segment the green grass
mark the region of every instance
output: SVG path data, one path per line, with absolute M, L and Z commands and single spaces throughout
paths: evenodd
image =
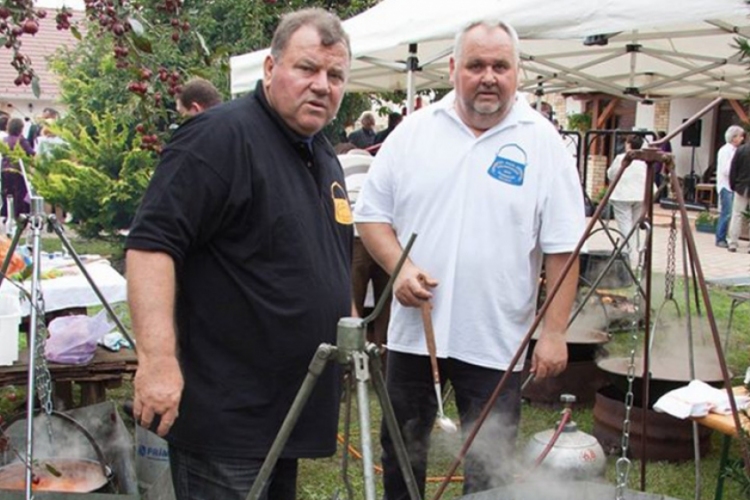
M 685 500 L 695 498 L 696 473 L 693 460 L 681 463 L 649 462 L 646 468 L 646 491 Z M 300 498 L 314 500 L 331 498 L 336 491 L 345 492 L 341 476 L 341 446 L 339 453 L 330 459 L 302 461 L 299 482 Z M 750 364 L 750 303 L 735 310 L 727 358 L 728 367 L 740 380 L 735 379 L 732 383 L 740 383 L 745 370 Z M 552 428 L 559 418 L 559 411 L 523 404 L 518 446 L 520 452 L 535 433 Z M 701 459 L 700 476 L 700 498 L 713 499 L 719 472 L 719 457 L 723 436 L 714 432 L 711 439 L 711 451 Z M 428 476 L 441 476 L 447 471 L 461 443 L 453 443 L 447 446 L 440 430 L 435 430 L 433 435 L 443 446 L 433 446 L 430 456 Z M 709 290 L 720 336 L 723 343 L 731 302 L 730 291 L 748 291 L 742 288 L 725 288 L 714 287 Z M 574 407 L 574 418 L 582 431 L 592 434 L 594 423 L 592 408 Z M 621 355 L 629 351 L 632 335 L 617 333 L 606 348 L 613 355 Z M 697 317 L 693 308 L 696 342 L 712 342 L 705 318 L 705 307 L 701 304 L 704 317 Z M 379 464 L 380 450 L 378 440 L 378 404 L 373 400 L 371 406 L 373 417 L 373 452 L 375 463 Z M 349 472 L 356 496 L 363 492 L 361 462 L 350 463 Z M 633 459 L 629 479 L 629 488 L 640 490 L 640 462 Z M 737 484 L 727 480 L 724 491 L 724 499 L 739 500 L 743 497 Z M 616 457 L 609 457 L 605 476 L 612 485 L 616 483 Z M 448 487 L 442 498 L 457 498 L 461 496 L 461 485 L 457 484 Z M 358 425 L 355 407 L 352 428 L 352 443 L 359 449 Z M 683 287 L 678 283 L 675 289 L 675 296 L 684 313 Z M 664 295 L 655 284 L 654 306 L 657 310 Z M 426 498 L 432 498 L 438 490 L 438 483 L 428 483 Z M 740 457 L 739 443 L 732 442 L 731 457 Z M 666 321 L 673 320 L 675 313 L 666 309 L 661 316 Z M 451 402 L 445 411 L 457 421 L 455 408 Z M 382 494 L 382 478 L 378 475 L 376 479 L 378 495 Z M 658 345 L 660 332 L 656 331 L 655 341 Z
M 332 458 L 301 461 L 298 492 L 299 500 L 329 500 L 337 491 L 343 499 L 346 494 L 342 473 L 342 446 L 339 446 L 337 454 Z M 694 498 L 695 475 L 693 461 L 679 463 L 647 463 L 647 492 L 686 500 Z M 727 363 L 736 376 L 741 378 L 750 363 L 750 303 L 736 308 L 727 357 Z M 533 434 L 554 427 L 560 412 L 524 404 L 517 448 L 521 451 Z M 462 443 L 448 439 L 438 429 L 432 434 L 436 444 L 431 448 L 429 476 L 440 476 L 445 473 Z M 701 460 L 700 498 L 712 499 L 716 485 L 722 436 L 715 432 L 712 438 L 712 451 Z M 720 337 L 723 342 L 731 302 L 730 291 L 747 291 L 747 289 L 730 289 L 714 287 L 710 291 Z M 74 248 L 80 253 L 95 253 L 117 258 L 123 253 L 118 246 L 108 242 L 89 242 L 82 240 L 73 240 Z M 24 389 L 19 387 L 0 389 L 0 417 L 6 417 L 23 397 Z M 379 406 L 373 395 L 370 406 L 372 415 L 370 432 L 372 437 L 374 462 L 378 466 L 380 461 L 379 428 L 381 423 Z M 356 499 L 364 496 L 363 474 L 361 461 L 350 457 L 348 474 Z M 591 434 L 593 430 L 593 413 L 591 408 L 574 407 L 574 417 L 581 430 Z M 629 350 L 630 334 L 615 334 L 606 349 L 613 355 L 621 355 Z M 360 448 L 360 433 L 355 396 L 352 405 L 351 432 L 350 440 L 353 447 Z M 132 383 L 126 380 L 122 387 L 108 391 L 108 396 L 118 402 L 132 397 Z M 744 499 L 736 483 L 729 481 L 725 487 L 724 498 L 728 500 Z M 640 465 L 634 459 L 629 478 L 629 488 L 638 489 L 640 482 Z M 694 325 L 700 341 L 710 340 L 704 319 L 696 316 Z M 451 484 L 442 498 L 461 498 L 461 484 Z M 615 484 L 615 457 L 611 457 L 608 462 L 606 477 L 611 484 Z M 46 251 L 60 250 L 57 238 L 45 238 L 42 245 Z M 438 483 L 428 483 L 426 498 L 433 498 L 438 488 Z M 129 325 L 126 306 L 119 304 L 116 308 L 121 318 Z M 455 405 L 449 401 L 446 410 L 447 414 L 457 420 Z M 735 458 L 741 456 L 737 440 L 732 445 L 731 456 Z M 377 494 L 382 496 L 382 476 L 376 475 Z M 679 282 L 674 294 L 682 305 L 682 289 Z M 654 306 L 658 308 L 663 292 L 655 292 Z M 665 311 L 663 319 L 673 319 L 674 313 Z M 341 433 L 344 428 L 343 408 L 342 404 Z M 132 427 L 132 422 L 126 418 L 126 423 Z M 16 395 L 12 398 L 7 397 L 11 392 Z
M 124 248 L 122 242 L 118 242 L 113 240 L 102 240 L 98 239 L 94 240 L 68 236 L 72 247 L 78 255 L 93 254 L 97 254 L 109 259 L 116 265 L 124 259 Z M 60 238 L 53 234 L 46 234 L 42 239 L 42 250 L 48 252 L 62 251 L 64 246 Z

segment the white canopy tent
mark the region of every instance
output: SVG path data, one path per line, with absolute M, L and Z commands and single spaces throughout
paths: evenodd
M 707 97 L 745 98 L 750 90 L 750 82 L 746 62 L 741 60 L 734 38 L 750 36 L 750 7 L 746 0 L 681 0 L 673 2 L 596 0 L 460 0 L 384 0 L 371 9 L 344 22 L 344 27 L 351 37 L 353 58 L 348 91 L 404 90 L 412 97 L 415 90 L 448 87 L 448 62 L 455 33 L 471 22 L 481 20 L 504 20 L 515 27 L 521 38 L 521 90 L 533 92 L 601 92 L 634 100 L 652 100 L 682 97 Z M 231 58 L 231 91 L 234 95 L 250 91 L 262 74 L 262 64 L 268 49 Z

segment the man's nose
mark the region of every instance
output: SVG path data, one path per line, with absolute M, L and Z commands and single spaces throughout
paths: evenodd
M 315 73 L 312 78 L 312 83 L 311 87 L 314 92 L 323 94 L 327 94 L 330 90 L 330 81 L 327 72 L 322 70 Z
M 493 66 L 487 66 L 482 73 L 481 78 L 481 82 L 486 85 L 492 85 L 496 83 L 496 76 L 493 70 Z

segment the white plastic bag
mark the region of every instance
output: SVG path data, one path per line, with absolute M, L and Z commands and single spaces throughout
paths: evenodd
M 113 325 L 108 320 L 106 310 L 102 310 L 96 315 L 92 317 L 84 315 L 76 315 L 60 317 L 51 321 L 48 327 L 50 335 L 45 347 L 45 356 L 49 361 L 68 364 L 87 364 L 93 359 L 97 346 L 98 340 L 112 329 Z

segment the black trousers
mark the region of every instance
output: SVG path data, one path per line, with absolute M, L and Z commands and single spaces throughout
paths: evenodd
M 169 445 L 169 454 L 172 478 L 177 500 L 244 500 L 258 476 L 265 458 L 229 458 L 192 452 Z M 261 500 L 295 500 L 298 463 L 297 459 L 279 459 L 261 496 Z
M 429 357 L 390 351 L 387 367 L 387 387 L 421 495 L 424 499 L 427 462 L 431 432 L 435 422 L 437 404 Z M 520 371 L 510 375 L 508 382 L 471 447 L 464 462 L 464 494 L 482 491 L 503 485 L 510 480 L 512 455 L 520 417 Z M 452 381 L 461 423 L 463 442 L 471 430 L 482 409 L 502 377 L 503 371 L 480 367 L 453 359 L 439 359 L 439 366 L 442 379 Z M 409 496 L 398 463 L 391 437 L 383 423 L 381 432 L 382 460 L 386 500 L 408 500 Z

